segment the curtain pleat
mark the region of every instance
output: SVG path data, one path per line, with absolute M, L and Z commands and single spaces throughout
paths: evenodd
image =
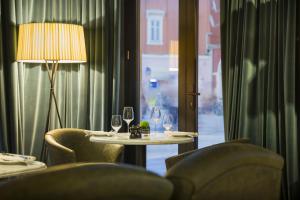
M 223 88 L 224 106 L 225 135 L 227 140 L 246 137 L 251 139 L 253 143 L 268 148 L 281 154 L 285 159 L 285 168 L 283 174 L 283 195 L 284 199 L 298 199 L 299 177 L 299 136 L 298 138 L 299 127 L 296 107 L 297 103 L 296 96 L 297 92 L 296 89 L 299 82 L 297 79 L 295 59 L 296 55 L 295 51 L 296 47 L 296 0 L 221 0 L 221 20 L 222 24 L 221 28 Z
M 5 78 L 3 63 L 3 56 L 2 29 L 0 28 L 0 78 L 0 110 L 1 108 L 0 117 L 0 151 L 2 151 L 6 149 L 8 149 L 8 140 L 7 133 L 8 133 L 7 128 L 7 124 L 6 111 L 7 113 L 6 106 L 6 100 L 5 96 L 6 92 L 5 83 L 4 76 Z M 2 14 L 1 9 L 2 11 L 1 0 L 0 3 L 0 18 L 2 18 Z M 2 26 L 2 22 L 0 19 L 0 27 L 3 27 Z
M 12 0 L 8 1 L 1 1 L 1 18 L 4 23 L 1 27 L 0 38 L 1 46 L 0 51 L 1 55 L 0 70 L 0 140 L 1 150 L 40 156 L 48 109 L 50 85 L 46 68 L 44 64 L 24 64 L 16 62 L 18 25 L 25 23 L 38 22 L 57 22 L 78 24 L 83 25 L 87 52 L 87 63 L 79 64 L 60 64 L 55 85 L 55 91 L 58 101 L 58 105 L 64 127 L 68 127 L 98 130 L 110 130 L 110 119 L 112 111 L 117 112 L 122 104 L 119 100 L 120 87 L 115 84 L 120 84 L 121 52 L 120 40 L 121 34 L 122 0 Z M 59 128 L 59 123 L 53 104 L 52 108 L 50 129 Z

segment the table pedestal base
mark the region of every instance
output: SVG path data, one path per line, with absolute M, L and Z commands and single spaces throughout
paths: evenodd
M 143 167 L 146 168 L 146 146 L 144 145 L 127 145 L 125 146 L 124 157 L 124 161 L 126 164 L 130 164 Z

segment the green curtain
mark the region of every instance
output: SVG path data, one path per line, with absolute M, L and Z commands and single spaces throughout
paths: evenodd
M 4 77 L 3 64 L 2 42 L 2 28 L 1 30 L 2 24 L 2 20 L 0 20 L 0 76 L 0 111 L 1 109 L 0 116 L 0 151 L 2 151 L 7 144 L 7 135 L 2 133 L 7 133 L 6 118 L 5 113 L 6 115 L 6 100 L 4 95 L 2 94 L 5 94 L 4 79 L 1 77 Z M 0 2 L 0 19 L 1 19 L 2 14 L 1 9 L 1 0 Z
M 34 22 L 57 22 L 79 24 L 84 26 L 85 40 L 87 52 L 88 62 L 83 64 L 60 64 L 57 77 L 55 90 L 58 100 L 58 104 L 64 127 L 70 127 L 97 130 L 110 130 L 110 117 L 112 113 L 118 113 L 122 104 L 121 99 L 122 90 L 120 86 L 123 79 L 121 64 L 121 41 L 123 5 L 123 0 L 12 0 L 8 1 L 2 0 L 1 31 L 2 37 L 2 53 L 0 71 L 0 99 L 1 105 L 0 109 L 1 123 L 0 137 L 2 146 L 1 150 L 40 156 L 43 137 L 45 130 L 49 99 L 49 92 L 50 86 L 45 65 L 41 64 L 24 64 L 16 62 L 16 52 L 19 24 Z M 53 105 L 52 110 L 50 129 L 59 128 L 59 123 Z
M 296 46 L 296 0 L 221 0 L 221 36 L 224 110 L 225 130 L 225 135 L 227 140 L 246 137 L 251 139 L 253 143 L 268 148 L 281 154 L 285 159 L 285 168 L 283 174 L 283 197 L 286 199 L 298 199 L 299 177 L 299 139 L 298 134 L 300 126 L 297 122 L 297 88 L 299 76 L 297 73 L 295 61 L 296 56 L 295 52 Z

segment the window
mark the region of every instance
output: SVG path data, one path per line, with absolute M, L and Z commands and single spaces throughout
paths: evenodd
M 199 2 L 198 37 L 199 41 L 198 46 L 198 90 L 201 94 L 198 99 L 198 132 L 199 130 L 198 144 L 200 148 L 214 144 L 224 142 L 224 126 L 223 105 L 222 86 L 221 65 L 220 32 L 220 14 L 219 10 L 220 0 L 207 0 Z
M 219 0 L 215 1 L 217 0 L 211 0 L 211 9 L 215 12 L 219 12 L 220 10 L 220 1 Z
M 171 116 L 173 124 L 172 125 L 172 130 L 178 130 L 178 41 L 179 37 L 178 33 L 179 27 L 179 0 L 159 0 L 141 0 L 140 20 L 141 46 L 141 73 L 140 102 L 141 120 L 149 121 L 152 132 L 156 131 L 162 133 L 165 129 L 163 126 L 164 116 Z M 178 145 L 147 145 L 147 170 L 154 171 L 162 175 L 165 174 L 165 159 L 178 153 Z M 157 121 L 153 119 L 152 112 L 155 107 L 159 107 L 161 115 Z
M 164 12 L 160 10 L 147 10 L 147 44 L 150 45 L 162 45 L 163 43 L 163 22 Z
M 140 21 L 140 31 L 141 73 L 140 102 L 141 120 L 145 120 L 150 123 L 151 131 L 163 132 L 165 130 L 163 126 L 164 116 L 171 115 L 173 119 L 172 130 L 178 130 L 179 112 L 178 96 L 179 54 L 179 9 L 184 9 L 179 7 L 179 0 L 141 0 Z M 222 93 L 221 64 L 220 33 L 220 21 L 219 4 L 220 0 L 199 0 L 198 37 L 198 91 L 202 94 L 198 98 L 198 122 L 199 138 L 198 143 L 200 148 L 217 143 L 224 142 L 223 103 Z M 178 145 L 147 145 L 147 169 L 163 175 L 165 172 L 164 160 L 168 157 L 178 154 Z M 152 111 L 154 107 L 160 107 L 161 115 L 158 120 L 153 118 Z

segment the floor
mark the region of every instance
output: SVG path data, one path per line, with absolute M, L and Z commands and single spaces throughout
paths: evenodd
M 198 120 L 199 127 L 198 148 L 202 148 L 214 144 L 224 142 L 224 138 L 223 117 L 222 115 L 208 114 L 199 114 L 199 122 Z M 164 160 L 170 156 L 177 155 L 178 145 L 148 145 L 147 148 L 147 169 L 161 175 L 164 175 L 166 171 L 165 166 Z

